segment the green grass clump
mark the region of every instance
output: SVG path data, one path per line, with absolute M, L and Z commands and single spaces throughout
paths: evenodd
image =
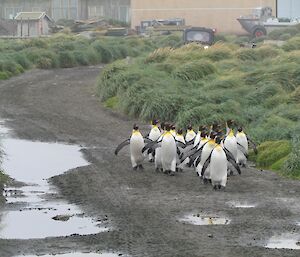
M 293 139 L 292 144 L 292 150 L 287 159 L 284 163 L 282 167 L 282 171 L 284 175 L 295 178 L 300 178 L 300 139 L 299 135 Z
M 192 80 L 197 80 L 205 77 L 216 72 L 216 68 L 215 67 L 212 63 L 205 61 L 200 61 L 196 62 L 192 62 L 186 63 L 180 66 L 175 70 L 174 70 L 173 75 L 176 79 L 177 78 L 187 81 Z
M 300 50 L 300 37 L 294 37 L 292 38 L 285 43 L 282 47 L 284 50 L 289 52 L 292 51 L 296 50 Z
M 263 168 L 270 169 L 273 164 L 275 168 L 279 170 L 283 167 L 278 166 L 278 162 L 280 162 L 282 166 L 284 162 L 284 161 L 291 152 L 292 150 L 292 146 L 290 142 L 290 141 L 285 140 L 282 140 L 278 141 L 267 141 L 261 144 L 258 148 L 258 154 L 259 155 L 255 156 L 255 160 L 258 166 Z

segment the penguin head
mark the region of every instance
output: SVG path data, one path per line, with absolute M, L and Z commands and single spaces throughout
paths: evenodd
M 165 124 L 166 126 L 165 122 L 161 122 L 160 126 L 162 130 L 165 130 Z
M 175 130 L 176 128 L 177 127 L 173 124 L 170 125 L 171 129 L 171 130 Z
M 182 129 L 178 129 L 177 132 L 178 135 L 183 135 L 183 130 Z
M 206 129 L 206 127 L 202 125 L 199 126 L 199 131 L 202 131 Z
M 202 130 L 201 133 L 201 138 L 205 138 L 209 135 L 208 134 L 207 130 Z
M 226 125 L 230 128 L 232 128 L 234 126 L 235 122 L 234 120 L 230 119 L 226 121 Z
M 171 125 L 167 123 L 165 125 L 165 130 L 169 132 L 171 129 Z
M 135 123 L 133 126 L 133 130 L 136 131 L 140 130 L 139 129 L 139 128 Z
M 243 128 L 242 127 L 238 127 L 238 132 L 243 132 Z
M 213 130 L 210 134 L 210 139 L 215 140 L 215 139 L 217 135 L 218 134 L 214 131 Z
M 191 124 L 189 124 L 187 128 L 188 132 L 189 131 L 193 130 L 193 128 Z
M 215 138 L 215 140 L 216 144 L 220 144 L 222 141 L 222 137 L 218 136 Z
M 159 123 L 159 120 L 155 119 L 152 120 L 152 125 L 155 126 Z

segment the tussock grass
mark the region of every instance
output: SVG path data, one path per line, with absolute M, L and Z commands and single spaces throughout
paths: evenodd
M 142 56 L 130 63 L 123 66 L 117 63 L 115 68 L 110 70 L 110 79 L 100 76 L 98 82 L 99 94 L 102 99 L 118 98 L 118 109 L 128 114 L 146 120 L 157 118 L 174 122 L 180 127 L 184 127 L 191 123 L 195 126 L 202 124 L 210 124 L 217 121 L 224 124 L 227 119 L 234 119 L 246 129 L 246 133 L 256 142 L 275 141 L 274 145 L 269 143 L 267 149 L 274 149 L 275 153 L 270 159 L 266 158 L 269 153 L 258 158 L 260 165 L 274 169 L 281 169 L 291 160 L 291 164 L 295 162 L 295 158 L 290 159 L 291 141 L 300 125 L 300 102 L 300 59 L 298 39 L 292 38 L 282 48 L 269 45 L 259 45 L 254 49 L 237 47 L 231 43 L 219 43 L 209 49 L 205 49 L 200 45 L 193 44 L 185 45 L 179 48 L 162 48 L 146 56 Z M 260 151 L 264 152 L 263 145 Z M 281 144 L 282 148 L 277 145 Z

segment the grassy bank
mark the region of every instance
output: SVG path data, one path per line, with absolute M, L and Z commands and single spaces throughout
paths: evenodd
M 115 60 L 125 58 L 128 56 L 132 57 L 139 56 L 150 52 L 160 46 L 174 46 L 182 41 L 176 36 L 162 37 L 155 39 L 145 39 L 132 37 L 124 38 L 101 37 L 97 38 L 89 39 L 80 36 L 59 34 L 50 38 L 16 39 L 0 39 L 0 79 L 7 79 L 13 76 L 21 73 L 28 69 L 35 68 L 47 69 L 56 68 L 65 68 L 83 65 L 93 65 L 101 63 L 109 63 Z
M 147 121 L 154 118 L 176 122 L 178 126 L 185 126 L 190 123 L 195 125 L 204 124 L 209 124 L 215 121 L 222 122 L 230 118 L 235 119 L 246 128 L 246 132 L 258 143 L 269 141 L 285 140 L 292 146 L 286 150 L 285 160 L 276 156 L 277 150 L 271 151 L 271 155 L 275 154 L 274 161 L 280 161 L 275 168 L 282 169 L 296 177 L 300 174 L 300 170 L 296 160 L 297 153 L 292 144 L 295 135 L 300 132 L 300 37 L 292 37 L 281 47 L 266 45 L 261 45 L 255 49 L 241 48 L 236 44 L 228 43 L 218 43 L 208 49 L 204 49 L 202 46 L 191 44 L 176 49 L 167 47 L 156 50 L 147 56 L 135 58 L 131 63 L 123 61 L 114 62 L 106 67 L 99 77 L 98 88 L 101 99 L 107 106 L 117 109 L 131 116 L 138 117 Z M 271 149 L 271 145 L 265 149 Z

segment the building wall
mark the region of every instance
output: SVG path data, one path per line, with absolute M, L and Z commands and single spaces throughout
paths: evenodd
M 41 11 L 46 12 L 47 15 L 55 20 L 62 19 L 86 19 L 96 17 L 103 17 L 110 18 L 127 22 L 130 22 L 130 0 L 0 0 L 0 18 L 7 19 L 15 17 L 17 12 L 26 11 L 30 12 L 33 11 Z
M 0 18 L 8 19 L 12 19 L 17 13 L 17 12 L 26 11 L 24 12 L 39 11 L 46 12 L 48 15 L 51 14 L 51 0 L 0 0 Z
M 17 36 L 21 37 L 35 37 L 43 35 L 48 35 L 49 33 L 49 24 L 48 19 L 44 18 L 44 19 L 31 21 L 23 20 L 22 23 L 19 19 L 17 22 Z
M 300 18 L 300 1 L 298 0 L 278 0 L 278 17 L 296 18 Z
M 276 14 L 276 0 L 212 0 L 208 1 L 192 0 L 131 0 L 131 27 L 139 26 L 142 20 L 164 19 L 173 18 L 184 18 L 186 25 L 208 27 L 217 29 L 218 32 L 235 33 L 241 34 L 245 32 L 236 19 L 240 16 L 250 14 L 254 8 L 262 6 L 268 6 L 272 7 L 274 17 Z

